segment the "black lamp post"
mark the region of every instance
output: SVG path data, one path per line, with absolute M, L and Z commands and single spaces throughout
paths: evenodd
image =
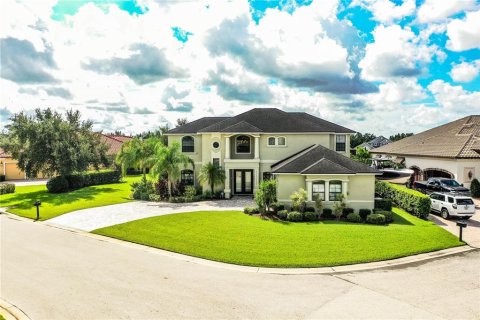
M 36 214 L 37 212 L 36 219 L 34 220 L 39 220 L 40 216 L 39 215 L 39 207 L 41 204 L 41 202 L 37 200 L 37 201 L 34 202 L 34 204 L 36 207 Z
M 462 238 L 462 234 L 463 228 L 466 228 L 467 227 L 467 223 L 465 222 L 460 222 L 460 221 L 455 224 L 458 226 L 459 226 L 459 231 L 460 229 L 459 236 L 459 241 L 463 242 Z

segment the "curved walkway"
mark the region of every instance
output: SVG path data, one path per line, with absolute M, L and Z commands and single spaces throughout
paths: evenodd
M 224 200 L 204 201 L 192 203 L 179 203 L 157 202 L 135 201 L 119 204 L 74 211 L 54 218 L 47 221 L 50 224 L 86 231 L 91 231 L 96 229 L 140 219 L 156 216 L 183 212 L 204 211 L 243 210 L 244 207 L 255 205 L 252 199 L 232 199 L 230 200 Z

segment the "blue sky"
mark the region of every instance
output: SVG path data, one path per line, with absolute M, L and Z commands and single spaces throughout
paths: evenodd
M 237 114 L 255 107 L 277 107 L 287 111 L 304 111 L 359 131 L 386 135 L 401 131 L 417 132 L 480 111 L 480 2 L 473 0 L 373 0 L 241 1 L 168 2 L 151 0 L 100 1 L 64 0 L 24 1 L 4 0 L 0 5 L 3 13 L 1 30 L 2 58 L 0 128 L 6 125 L 8 117 L 16 112 L 51 106 L 59 110 L 75 108 L 94 121 L 97 128 L 108 131 L 117 130 L 133 133 L 149 130 L 184 117 L 192 120 L 202 116 Z

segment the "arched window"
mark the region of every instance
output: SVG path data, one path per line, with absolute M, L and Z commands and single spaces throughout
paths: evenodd
M 181 183 L 185 185 L 193 185 L 194 183 L 194 173 L 192 170 L 188 170 L 182 170 L 181 173 Z
M 182 152 L 194 152 L 194 141 L 193 137 L 190 136 L 186 136 L 182 138 Z
M 342 182 L 340 181 L 330 181 L 329 186 L 329 200 L 332 201 L 337 201 L 342 193 Z
M 247 154 L 251 153 L 251 141 L 250 137 L 243 135 L 236 137 L 236 153 L 241 154 Z
M 323 201 L 325 201 L 325 182 L 323 181 L 314 181 L 312 185 L 312 198 L 314 201 L 317 197 L 318 196 Z

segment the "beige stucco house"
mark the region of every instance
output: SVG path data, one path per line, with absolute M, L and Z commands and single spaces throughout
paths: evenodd
M 350 159 L 350 136 L 354 131 L 305 113 L 297 112 L 286 112 L 273 108 L 256 108 L 233 117 L 207 117 L 196 120 L 171 130 L 167 134 L 169 143 L 178 142 L 182 147 L 182 151 L 194 161 L 196 167 L 183 170 L 181 176 L 182 182 L 198 184 L 197 177 L 202 165 L 212 161 L 225 169 L 227 178 L 224 184 L 218 190 L 223 191 L 226 198 L 238 195 L 253 195 L 262 180 L 274 177 L 278 180 L 278 196 L 280 202 L 288 202 L 292 193 L 301 187 L 307 190 L 309 201 L 317 194 L 325 200 L 326 206 L 330 206 L 337 195 L 344 194 L 350 207 L 357 209 L 374 207 L 374 183 L 376 171 L 364 165 Z
M 471 115 L 417 134 L 372 150 L 371 153 L 378 155 L 385 155 L 391 157 L 396 157 L 397 162 L 403 162 L 407 168 L 414 170 L 414 180 L 424 180 L 430 177 L 442 177 L 453 178 L 468 187 L 474 178 L 480 179 L 480 115 Z

